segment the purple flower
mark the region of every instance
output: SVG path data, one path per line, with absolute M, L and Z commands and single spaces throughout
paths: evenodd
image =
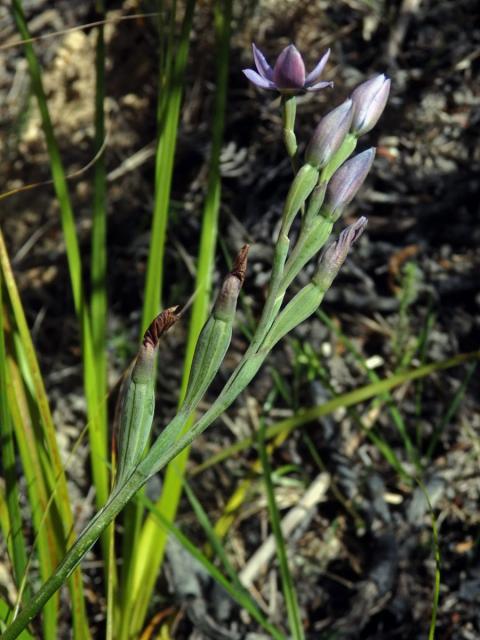
M 352 93 L 351 98 L 353 102 L 353 112 L 352 133 L 358 136 L 368 133 L 377 123 L 384 109 L 389 96 L 391 81 L 384 74 L 380 74 L 360 84 Z
M 242 71 L 250 81 L 258 87 L 271 90 L 276 90 L 282 93 L 298 93 L 304 91 L 314 91 L 333 86 L 333 82 L 321 81 L 317 82 L 326 64 L 330 54 L 330 48 L 326 51 L 313 70 L 306 75 L 305 66 L 302 56 L 293 44 L 286 47 L 281 53 L 272 69 L 262 52 L 252 43 L 254 61 L 257 71 L 248 68 Z

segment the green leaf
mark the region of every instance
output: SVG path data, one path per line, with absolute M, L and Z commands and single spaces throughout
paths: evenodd
M 286 604 L 289 623 L 292 636 L 294 640 L 304 640 L 304 633 L 293 579 L 289 568 L 285 543 L 282 532 L 280 516 L 276 502 L 274 489 L 272 479 L 272 471 L 268 455 L 265 444 L 265 422 L 263 417 L 260 422 L 260 427 L 258 435 L 258 445 L 263 471 L 271 525 L 275 540 L 275 544 L 282 582 L 282 589 Z

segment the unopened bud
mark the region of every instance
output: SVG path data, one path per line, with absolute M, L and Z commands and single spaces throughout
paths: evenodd
M 371 148 L 353 157 L 343 164 L 334 174 L 328 185 L 325 203 L 323 208 L 326 215 L 334 221 L 338 219 L 346 207 L 351 201 L 357 193 L 364 181 L 372 165 L 375 155 L 375 148 Z
M 329 288 L 344 262 L 352 245 L 360 237 L 367 225 L 367 217 L 362 217 L 342 231 L 337 241 L 329 245 L 324 252 L 320 260 L 317 272 L 312 281 L 317 284 L 321 289 L 325 291 Z
M 249 245 L 243 245 L 235 260 L 231 271 L 224 280 L 213 309 L 213 315 L 216 319 L 220 319 L 226 321 L 232 319 L 235 313 L 238 297 L 245 278 L 247 259 L 249 249 Z
M 176 313 L 180 307 L 174 306 L 163 311 L 155 318 L 149 326 L 146 331 L 132 371 L 132 381 L 139 383 L 145 383 L 152 379 L 154 375 L 153 371 L 154 367 L 155 357 L 161 336 L 176 322 L 180 319 L 180 315 Z
M 145 332 L 144 338 L 131 373 L 123 388 L 123 395 L 119 422 L 118 447 L 118 460 L 116 480 L 117 486 L 121 486 L 143 457 L 149 438 L 153 421 L 155 401 L 154 386 L 154 371 L 155 359 L 160 338 L 181 316 L 175 312 L 179 309 L 175 306 L 165 310 L 156 317 Z
M 340 147 L 346 136 L 349 131 L 352 122 L 353 112 L 351 99 L 347 99 L 346 101 L 324 116 L 316 128 L 314 133 L 307 148 L 305 156 L 307 162 L 316 167 L 321 169 L 329 162 Z
M 249 245 L 244 245 L 237 256 L 231 271 L 224 280 L 212 312 L 202 330 L 198 339 L 191 367 L 189 380 L 183 406 L 184 412 L 190 412 L 196 405 L 209 387 L 221 365 L 231 341 L 232 331 L 238 297 L 245 278 Z
M 361 84 L 354 90 L 351 96 L 353 103 L 353 112 L 352 131 L 356 136 L 360 136 L 372 130 L 378 121 L 386 105 L 390 90 L 391 81 L 384 74 L 380 74 Z

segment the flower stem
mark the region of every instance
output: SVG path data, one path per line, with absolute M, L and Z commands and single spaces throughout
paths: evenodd
M 20 612 L 18 616 L 6 630 L 2 636 L 3 640 L 15 640 L 40 611 L 51 597 L 63 584 L 79 564 L 84 556 L 92 547 L 106 528 L 129 501 L 136 492 L 145 482 L 146 478 L 136 471 L 125 484 L 111 495 L 107 502 L 97 513 L 77 539 L 73 545 L 68 551 L 60 564 L 52 575 Z
M 298 147 L 295 132 L 294 132 L 296 113 L 296 96 L 282 95 L 282 110 L 283 132 L 283 138 L 286 149 L 291 161 L 294 174 L 297 172 L 297 155 Z

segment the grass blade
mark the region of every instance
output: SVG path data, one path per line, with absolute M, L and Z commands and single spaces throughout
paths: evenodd
M 193 17 L 196 0 L 187 0 L 178 46 L 175 48 L 176 3 L 172 4 L 168 29 L 166 35 L 163 20 L 163 2 L 159 0 L 159 32 L 160 40 L 159 63 L 159 79 L 157 113 L 157 145 L 155 161 L 155 186 L 154 207 L 147 267 L 141 334 L 160 310 L 163 284 L 163 267 L 172 180 L 180 111 Z M 139 556 L 144 556 L 138 542 L 142 522 L 143 510 L 140 502 L 136 501 L 127 506 L 124 519 L 124 532 L 122 549 L 123 565 L 121 580 L 121 616 L 116 624 L 120 640 L 129 638 L 129 626 L 133 623 L 132 608 L 141 606 L 145 612 L 149 602 L 141 603 L 134 595 L 134 582 Z
M 23 453 L 30 458 L 33 453 L 27 450 L 33 441 L 46 442 L 47 457 L 37 471 L 36 482 L 46 473 L 51 481 L 45 485 L 44 508 L 50 492 L 56 491 L 54 504 L 58 514 L 57 537 L 61 542 L 60 556 L 72 543 L 75 537 L 73 530 L 73 518 L 66 480 L 58 449 L 55 430 L 45 389 L 30 333 L 14 278 L 2 233 L 0 232 L 0 267 L 12 310 L 13 317 L 18 331 L 18 337 L 23 349 L 25 364 L 28 370 L 32 385 L 32 400 L 38 411 L 38 419 L 42 434 L 36 438 L 31 433 Z M 82 581 L 80 570 L 75 570 L 69 582 L 72 600 L 74 628 L 77 638 L 89 637 L 87 620 L 85 610 Z M 17 442 L 27 423 L 19 417 L 16 430 Z M 31 468 L 24 457 L 24 470 L 26 474 Z M 51 554 L 51 562 L 55 562 L 55 554 Z M 43 451 L 45 446 L 39 446 L 38 450 Z M 36 492 L 36 487 L 31 488 Z
M 192 360 L 199 334 L 207 317 L 216 247 L 221 187 L 220 170 L 220 156 L 224 128 L 230 39 L 231 1 L 217 2 L 215 14 L 218 60 L 212 139 L 212 145 L 206 198 L 203 214 L 196 282 L 197 294 L 193 304 L 184 365 L 180 401 L 184 398 Z M 135 606 L 131 630 L 135 633 L 142 625 L 163 558 L 168 535 L 165 529 L 159 529 L 157 522 L 153 517 L 148 517 L 142 531 L 141 540 L 138 546 L 139 552 L 135 568 L 135 575 L 133 585 L 133 599 Z M 182 490 L 182 482 L 189 454 L 188 447 L 167 466 L 162 494 L 157 504 L 158 510 L 170 521 L 174 520 Z M 185 431 L 189 429 L 194 420 L 186 423 Z
M 215 556 L 223 565 L 232 582 L 238 590 L 242 590 L 243 588 L 240 582 L 237 574 L 227 555 L 219 537 L 217 535 L 207 515 L 198 499 L 189 484 L 185 480 L 184 485 L 185 491 L 190 504 L 195 514 L 197 520 L 206 534 Z
M 104 102 L 105 98 L 105 56 L 104 25 L 100 24 L 97 29 L 97 33 L 95 57 L 96 79 L 95 88 L 95 127 L 94 154 L 97 159 L 94 166 L 93 201 L 92 238 L 91 253 L 91 322 L 97 385 L 100 399 L 107 396 L 107 361 L 106 338 L 107 304 L 106 281 L 107 255 L 106 241 L 107 227 L 106 178 L 105 156 L 101 152 L 105 139 Z M 105 18 L 104 4 L 103 0 L 96 0 L 96 9 L 99 19 Z M 103 412 L 102 422 L 107 423 L 107 402 L 101 402 L 98 409 Z
M 0 435 L 2 444 L 1 455 L 5 486 L 9 520 L 9 530 L 6 538 L 11 544 L 11 556 L 16 586 L 20 585 L 25 574 L 27 565 L 27 553 L 25 540 L 23 534 L 23 528 L 16 472 L 15 449 L 11 419 L 8 407 L 6 355 L 3 321 L 5 314 L 2 291 L 3 287 L 2 277 L 0 279 Z M 30 590 L 28 587 L 24 593 L 26 600 L 30 598 Z
M 24 384 L 18 366 L 11 354 L 11 338 L 7 343 L 7 354 L 8 368 L 7 389 L 9 408 L 14 428 L 27 488 L 27 494 L 35 537 L 35 544 L 42 581 L 46 580 L 52 573 L 61 556 L 61 550 L 58 543 L 58 533 L 53 522 L 52 515 L 48 510 L 48 493 L 39 453 L 41 448 L 36 435 Z M 44 607 L 42 620 L 44 637 L 56 637 L 58 606 L 59 599 L 57 594 Z M 26 572 L 25 580 L 29 577 Z
M 480 359 L 480 350 L 457 355 L 442 361 L 425 365 L 421 367 L 396 374 L 389 377 L 340 395 L 320 405 L 304 409 L 291 417 L 268 426 L 266 430 L 266 437 L 269 441 L 281 433 L 289 434 L 298 428 L 302 428 L 309 424 L 341 407 L 350 407 L 375 397 L 405 383 L 421 379 L 445 369 L 456 367 L 468 362 Z M 248 437 L 224 449 L 193 469 L 191 475 L 195 475 L 226 459 L 251 447 L 254 442 L 253 437 Z
M 101 420 L 102 414 L 101 405 L 106 402 L 97 385 L 94 350 L 88 313 L 82 279 L 82 270 L 80 252 L 66 176 L 55 136 L 42 81 L 41 68 L 34 50 L 20 0 L 12 0 L 12 13 L 18 29 L 23 40 L 33 90 L 38 103 L 50 161 L 54 189 L 58 200 L 65 243 L 75 310 L 80 322 L 84 363 L 84 383 L 88 409 L 92 472 L 96 490 L 97 504 L 102 505 L 108 497 L 108 476 L 107 467 L 106 424 Z
M 188 56 L 190 35 L 195 4 L 195 0 L 187 1 L 178 48 L 174 56 L 167 56 L 167 64 L 172 60 L 165 86 L 160 86 L 158 123 L 159 129 L 155 162 L 155 188 L 154 207 L 146 276 L 146 280 L 141 332 L 142 336 L 151 321 L 158 313 L 160 309 L 163 286 L 163 266 L 171 188 L 179 118 L 185 72 Z
M 427 459 L 431 460 L 443 432 L 446 427 L 452 419 L 457 411 L 462 401 L 472 377 L 477 367 L 477 363 L 473 362 L 468 368 L 464 379 L 452 399 L 438 427 L 435 429 L 429 444 L 426 455 Z
M 282 588 L 286 604 L 291 634 L 294 640 L 304 640 L 304 633 L 294 583 L 289 568 L 285 543 L 282 532 L 280 516 L 276 502 L 274 489 L 272 479 L 272 471 L 265 444 L 266 427 L 264 419 L 261 419 L 258 435 L 258 445 L 260 457 L 262 465 L 271 525 L 274 537 L 282 584 Z
M 5 623 L 8 619 L 9 622 L 12 614 L 11 610 L 7 603 L 2 599 L 0 597 L 0 632 L 3 632 L 5 628 Z M 33 638 L 27 630 L 23 630 L 18 637 L 21 640 L 33 640 Z
M 141 502 L 151 511 L 152 516 L 156 518 L 161 527 L 167 530 L 169 534 L 173 535 L 176 539 L 190 554 L 194 558 L 206 569 L 213 579 L 219 583 L 233 599 L 251 615 L 271 636 L 275 640 L 286 640 L 285 636 L 279 631 L 273 625 L 269 623 L 244 589 L 239 590 L 226 579 L 222 574 L 195 545 L 156 508 L 155 504 L 143 496 L 141 496 Z

